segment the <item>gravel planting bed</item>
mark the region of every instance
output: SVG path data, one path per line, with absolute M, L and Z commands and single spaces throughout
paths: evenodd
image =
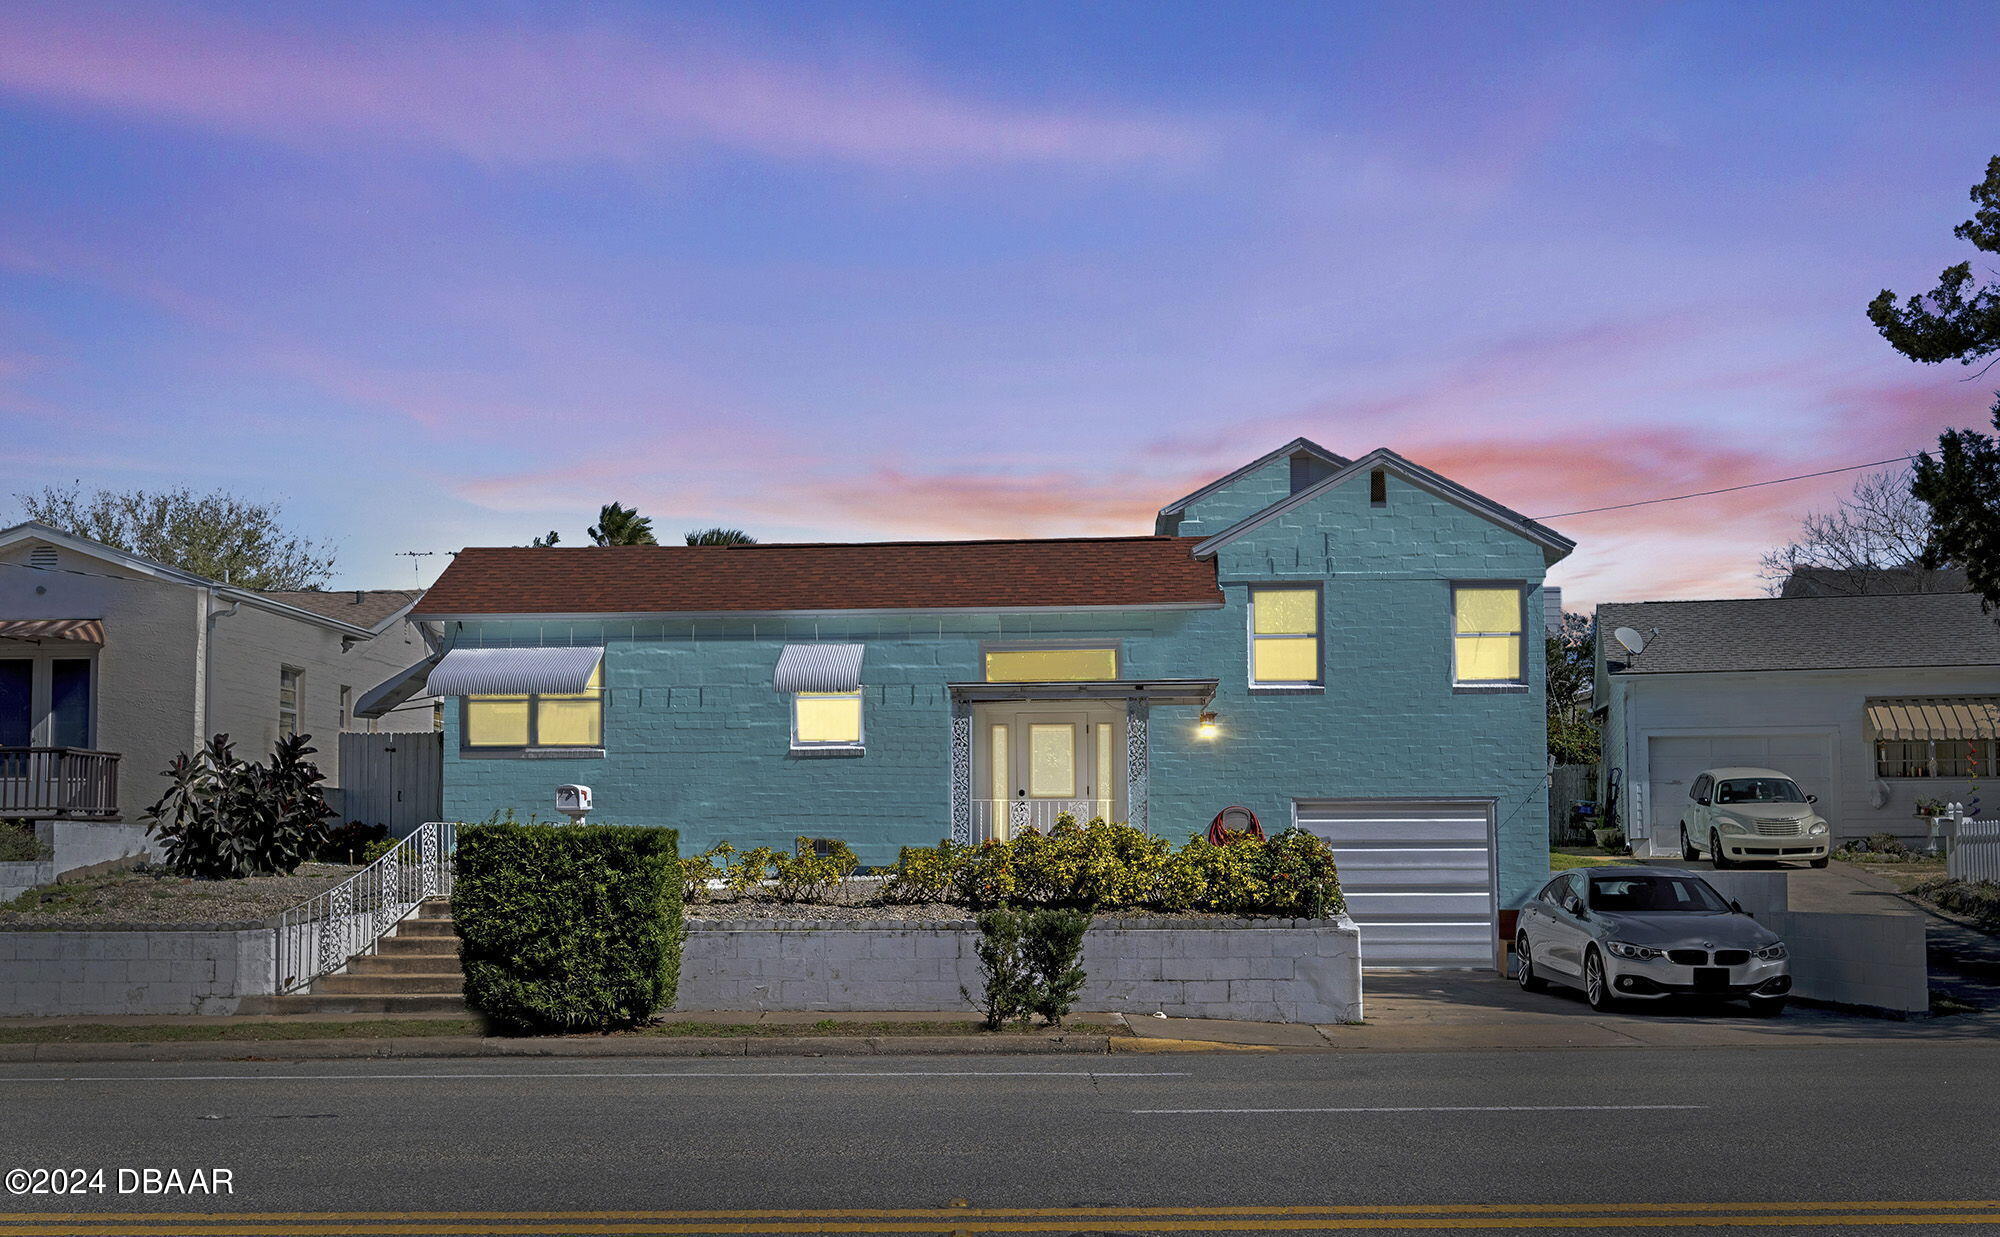
M 311 863 L 287 877 L 257 877 L 217 881 L 201 881 L 175 876 L 155 866 L 35 889 L 0 908 L 0 930 L 30 928 L 175 927 L 264 921 L 351 876 L 358 868 L 343 865 Z

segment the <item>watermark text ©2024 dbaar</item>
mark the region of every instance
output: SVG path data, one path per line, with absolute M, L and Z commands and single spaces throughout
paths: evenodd
M 134 1195 L 159 1196 L 234 1195 L 233 1168 L 83 1168 L 17 1168 L 9 1169 L 5 1175 L 7 1193 L 18 1196 Z

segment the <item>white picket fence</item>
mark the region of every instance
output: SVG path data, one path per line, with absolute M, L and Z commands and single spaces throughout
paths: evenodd
M 1956 822 L 1948 849 L 1947 870 L 1951 878 L 1974 881 L 2000 881 L 2000 819 L 1962 820 Z

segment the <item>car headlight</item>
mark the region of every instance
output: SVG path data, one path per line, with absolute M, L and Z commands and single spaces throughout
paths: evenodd
M 1749 832 L 1753 829 L 1751 825 L 1746 819 L 1726 815 L 1719 818 L 1719 823 L 1724 830 L 1739 832 Z
M 1754 950 L 1757 959 L 1767 961 L 1774 961 L 1785 960 L 1788 956 L 1788 950 L 1782 942 L 1778 942 Z
M 1605 947 L 1615 956 L 1635 960 L 1648 960 L 1665 956 L 1665 950 L 1619 941 L 1609 941 Z
M 1811 835 L 1818 836 L 1824 836 L 1828 831 L 1828 823 L 1822 819 L 1816 819 L 1810 824 L 1809 831 Z

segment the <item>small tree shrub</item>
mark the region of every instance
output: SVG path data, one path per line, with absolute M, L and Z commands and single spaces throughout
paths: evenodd
M 52 848 L 41 843 L 36 833 L 33 822 L 25 819 L 0 819 L 0 862 L 34 862 L 52 857 Z
M 458 836 L 453 914 L 459 936 L 467 1003 L 503 1029 L 519 1034 L 617 1030 L 644 1022 L 673 1003 L 679 974 L 683 880 L 674 830 L 650 828 L 488 824 L 463 827 Z
M 177 755 L 166 771 L 169 788 L 145 814 L 164 846 L 167 867 L 178 875 L 202 879 L 226 879 L 262 875 L 287 875 L 327 845 L 325 821 L 333 814 L 318 785 L 325 779 L 307 758 L 315 752 L 305 734 L 279 739 L 268 765 L 238 759 L 227 736 L 219 733 L 195 755 Z
M 726 841 L 721 841 L 701 854 L 680 859 L 683 881 L 683 904 L 705 903 L 711 900 L 710 881 L 721 881 L 727 886 L 729 875 L 728 857 L 734 853 L 734 847 Z M 723 862 L 719 865 L 713 861 L 719 858 Z
M 726 891 L 733 897 L 741 897 L 759 886 L 768 876 L 777 853 L 769 847 L 756 847 L 741 853 L 738 859 L 729 866 L 724 881 Z
M 846 843 L 835 840 L 797 837 L 792 854 L 778 853 L 772 859 L 776 900 L 793 904 L 828 900 L 842 881 L 853 874 L 858 866 L 858 858 Z
M 1059 1025 L 1072 1008 L 1087 976 L 1078 963 L 1091 916 L 1078 910 L 1050 908 L 1030 909 L 1002 907 L 986 910 L 977 917 L 980 936 L 976 949 L 985 986 L 981 999 L 973 1003 L 984 1009 L 987 1029 L 998 1030 L 1007 1022 L 1037 1016 L 1047 1025 Z M 967 1001 L 973 1001 L 971 993 L 961 990 Z

